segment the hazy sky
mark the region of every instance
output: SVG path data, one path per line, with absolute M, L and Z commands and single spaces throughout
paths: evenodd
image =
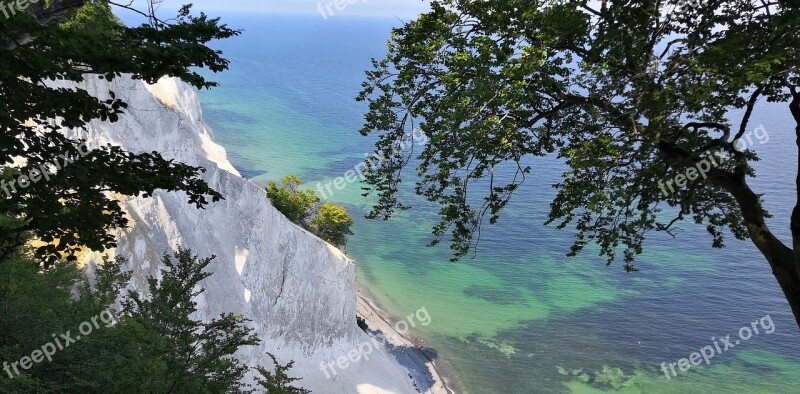
M 428 9 L 428 0 L 348 0 L 338 0 L 346 4 L 342 10 L 337 10 L 333 5 L 335 0 L 163 0 L 162 7 L 166 9 L 174 9 L 183 4 L 191 2 L 195 5 L 194 10 L 240 11 L 307 14 L 321 14 L 317 7 L 322 4 L 324 9 L 329 2 L 334 13 L 339 15 L 400 17 L 407 18 L 413 17 Z M 144 4 L 144 0 L 135 0 L 134 4 L 140 7 Z

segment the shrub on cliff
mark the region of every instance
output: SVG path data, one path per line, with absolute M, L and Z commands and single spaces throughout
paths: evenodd
M 348 236 L 353 234 L 351 228 L 353 221 L 343 206 L 328 202 L 320 204 L 320 199 L 312 189 L 301 190 L 302 181 L 297 176 L 286 176 L 281 181 L 281 188 L 274 181 L 270 181 L 267 188 L 267 195 L 274 206 L 290 220 L 337 247 L 343 247 L 346 243 Z
M 285 365 L 279 364 L 275 356 L 270 353 L 266 353 L 272 360 L 275 366 L 275 372 L 272 373 L 262 367 L 256 368 L 261 377 L 257 379 L 257 384 L 266 390 L 267 394 L 307 394 L 311 391 L 301 388 L 291 386 L 292 382 L 297 381 L 302 379 L 288 377 L 286 373 L 294 365 L 294 360 Z
M 234 353 L 244 347 L 259 345 L 260 341 L 247 325 L 248 320 L 239 315 L 228 313 L 222 314 L 207 322 L 192 318 L 197 311 L 195 298 L 203 293 L 201 282 L 212 274 L 205 270 L 215 257 L 200 259 L 185 250 L 180 250 L 172 256 L 164 255 L 160 280 L 152 277 L 148 279 L 148 296 L 144 297 L 136 292 L 130 292 L 123 302 L 123 313 L 127 318 L 118 333 L 116 343 L 122 342 L 131 345 L 114 350 L 114 360 L 109 360 L 109 372 L 134 369 L 140 373 L 127 373 L 116 376 L 103 387 L 115 387 L 114 392 L 201 392 L 220 393 L 238 391 L 246 387 L 241 381 L 249 369 L 234 357 Z
M 274 181 L 270 181 L 267 188 L 267 194 L 274 206 L 292 222 L 306 226 L 313 215 L 316 208 L 320 201 L 313 190 L 308 189 L 304 190 L 300 190 L 301 180 L 295 176 L 286 176 L 281 181 L 281 188 Z
M 351 230 L 353 220 L 347 213 L 345 207 L 330 202 L 326 202 L 317 209 L 316 215 L 311 223 L 310 231 L 326 241 L 332 244 L 339 246 L 345 245 L 348 236 L 353 234 Z

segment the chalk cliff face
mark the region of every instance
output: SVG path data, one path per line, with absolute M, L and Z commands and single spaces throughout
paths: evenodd
M 146 289 L 146 277 L 159 275 L 161 254 L 183 247 L 202 257 L 218 256 L 208 269 L 214 274 L 203 283 L 206 290 L 199 300 L 199 314 L 204 318 L 213 318 L 224 312 L 237 313 L 249 318 L 263 342 L 258 348 L 245 348 L 239 356 L 247 365 L 273 367 L 265 352 L 275 353 L 280 363 L 297 362 L 289 374 L 304 378 L 296 384 L 318 393 L 415 392 L 406 372 L 391 356 L 381 350 L 372 351 L 368 361 L 357 362 L 335 372 L 329 380 L 320 365 L 344 356 L 369 339 L 356 325 L 355 269 L 353 263 L 337 249 L 290 222 L 271 205 L 262 188 L 242 178 L 227 160 L 225 150 L 212 141 L 212 134 L 204 122 L 197 96 L 193 88 L 177 80 L 166 78 L 153 86 L 123 76 L 112 83 L 91 77 L 77 86 L 104 100 L 110 90 L 129 104 L 127 112 L 117 123 L 92 122 L 86 131 L 64 130 L 69 136 L 87 139 L 90 148 L 108 144 L 118 145 L 131 152 L 159 151 L 165 158 L 208 169 L 203 177 L 212 187 L 224 195 L 225 200 L 199 210 L 188 204 L 186 194 L 158 192 L 152 198 L 125 198 L 124 206 L 131 218 L 131 227 L 122 232 L 116 255 L 125 257 L 134 273 L 131 285 L 136 290 Z M 89 255 L 90 261 L 97 261 L 99 256 Z M 59 84 L 65 88 L 77 85 Z

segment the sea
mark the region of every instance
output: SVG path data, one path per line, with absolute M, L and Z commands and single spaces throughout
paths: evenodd
M 405 182 L 401 196 L 414 207 L 387 221 L 364 218 L 374 200 L 362 196 L 361 184 L 353 181 L 326 197 L 346 207 L 356 221 L 345 251 L 356 262 L 358 286 L 398 320 L 424 307 L 431 317 L 430 324 L 412 330 L 462 393 L 800 393 L 800 332 L 767 263 L 751 243 L 728 237 L 725 249 L 713 249 L 706 229 L 689 221 L 680 223 L 674 237 L 663 233 L 648 233 L 645 253 L 636 260 L 640 272 L 627 274 L 620 263 L 608 265 L 593 247 L 574 257 L 566 257 L 575 233 L 544 225 L 564 164 L 550 157 L 528 160 L 534 169 L 495 225 L 485 225 L 477 252 L 454 263 L 447 244 L 428 248 L 438 208 L 413 195 L 413 182 Z M 326 20 L 319 16 L 228 13 L 220 14 L 231 27 L 244 29 L 242 36 L 211 44 L 231 61 L 229 71 L 212 76 L 221 86 L 200 93 L 205 119 L 214 131 L 216 141 L 227 149 L 231 163 L 246 177 L 262 185 L 287 175 L 298 175 L 312 190 L 345 175 L 373 152 L 374 138 L 359 135 L 367 107 L 355 100 L 373 58 L 383 58 L 392 28 L 402 25 L 402 20 L 337 15 Z M 788 219 L 795 202 L 794 181 L 797 159 L 794 131 L 787 104 L 759 104 L 750 128 L 763 127 L 769 138 L 754 140 L 751 147 L 762 156 L 752 187 L 764 196 L 766 206 L 774 216 L 769 226 L 790 245 Z

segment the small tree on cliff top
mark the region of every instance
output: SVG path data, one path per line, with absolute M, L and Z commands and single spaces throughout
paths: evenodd
M 282 179 L 280 188 L 274 181 L 270 181 L 267 188 L 267 195 L 270 199 L 274 207 L 291 221 L 299 225 L 328 242 L 338 247 L 342 247 L 346 244 L 348 236 L 353 234 L 351 230 L 353 223 L 344 206 L 328 202 L 320 204 L 320 199 L 312 189 L 300 189 L 303 182 L 296 176 L 287 176 Z

